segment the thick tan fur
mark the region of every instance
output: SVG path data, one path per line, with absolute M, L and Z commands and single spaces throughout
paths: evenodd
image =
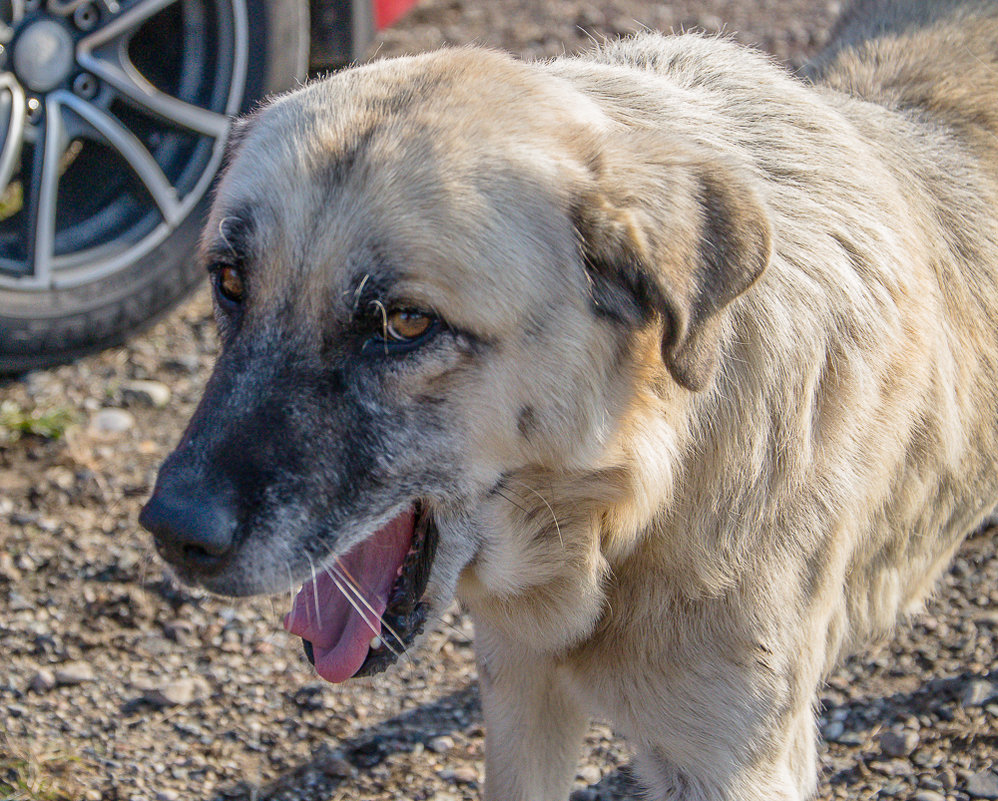
M 364 66 L 279 100 L 252 122 L 219 192 L 208 240 L 236 208 L 253 207 L 268 267 L 253 284 L 258 331 L 272 331 L 291 304 L 301 350 L 320 340 L 332 301 L 356 290 L 348 266 L 376 251 L 390 254 L 402 295 L 486 343 L 479 355 L 423 360 L 385 380 L 392 397 L 433 400 L 448 410 L 447 440 L 424 442 L 464 484 L 449 497 L 431 498 L 441 537 L 430 593 L 443 604 L 455 591 L 474 617 L 487 731 L 486 797 L 492 801 L 553 801 L 566 798 L 585 722 L 592 713 L 608 717 L 631 739 L 651 797 L 676 801 L 799 801 L 816 787 L 814 699 L 822 679 L 842 656 L 918 608 L 961 540 L 998 504 L 998 4 L 873 2 L 858 5 L 808 85 L 756 54 L 719 38 L 648 35 L 606 46 L 588 56 L 527 65 L 488 51 L 456 50 Z M 253 569 L 266 590 L 266 556 Z

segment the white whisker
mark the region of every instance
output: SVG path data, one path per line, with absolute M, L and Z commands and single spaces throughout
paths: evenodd
M 366 598 L 360 589 L 357 582 L 337 557 L 330 569 L 326 569 L 327 574 L 335 581 L 342 594 L 347 595 L 346 589 L 350 590 L 359 602 L 365 606 L 375 618 L 381 620 L 382 629 L 392 635 L 398 643 L 403 644 L 402 638 L 384 620 Z M 398 651 L 383 637 L 382 642 L 398 659 L 403 653 Z M 366 623 L 374 630 L 374 628 L 368 619 L 362 615 Z M 341 580 L 346 587 L 340 585 Z
M 352 589 L 336 574 L 329 572 L 328 574 L 341 593 L 347 601 L 371 630 L 373 635 L 378 636 L 378 630 L 372 620 L 367 616 L 366 611 L 358 600 L 362 600 L 360 596 L 356 595 L 356 591 L 351 592 Z
M 354 292 L 354 311 L 356 311 L 359 303 L 360 297 L 366 284 L 370 278 L 370 274 L 365 274 L 365 276 L 357 287 Z
M 316 615 L 316 623 L 319 628 L 321 628 L 321 613 L 318 598 L 318 594 L 317 577 L 314 563 L 309 554 L 305 551 L 305 556 L 310 565 L 312 580 L 312 591 L 313 603 Z
M 358 583 L 340 563 L 337 556 L 337 561 L 332 564 L 329 568 L 325 568 L 325 572 L 335 581 L 338 579 L 343 582 L 356 598 L 375 618 L 379 618 L 380 616 L 376 609 L 372 606 L 360 589 Z
M 290 601 L 289 608 L 293 609 L 296 595 L 295 590 L 295 586 L 290 561 L 286 561 L 285 566 L 288 574 L 289 582 L 289 595 Z
M 516 479 L 510 479 L 515 481 L 519 484 L 535 495 L 544 503 L 551 515 L 562 547 L 564 548 L 564 542 L 559 522 L 552 506 L 541 494 L 525 483 Z

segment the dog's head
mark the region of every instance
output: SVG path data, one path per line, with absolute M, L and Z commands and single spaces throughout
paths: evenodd
M 710 386 L 722 347 L 726 306 L 760 276 L 769 258 L 769 226 L 751 181 L 740 171 L 652 131 L 633 131 L 561 79 L 488 50 L 454 50 L 354 69 L 285 96 L 238 125 L 200 251 L 213 282 L 223 349 L 201 403 L 176 451 L 167 459 L 141 520 L 181 577 L 223 594 L 272 593 L 309 581 L 288 625 L 318 645 L 320 672 L 335 680 L 353 674 L 367 658 L 371 633 L 401 627 L 403 642 L 421 622 L 419 599 L 428 581 L 431 597 L 444 601 L 484 548 L 501 553 L 481 515 L 507 475 L 533 468 L 582 474 L 602 463 L 646 365 L 649 341 L 664 381 L 682 393 Z M 352 607 L 330 597 L 361 585 Z

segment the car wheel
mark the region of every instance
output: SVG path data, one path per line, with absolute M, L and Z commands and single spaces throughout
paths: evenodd
M 202 276 L 191 255 L 207 205 L 210 186 L 221 164 L 230 116 L 248 108 L 267 93 L 290 87 L 306 70 L 308 59 L 308 0 L 13 0 L 0 4 L 0 330 L 0 372 L 10 373 L 54 364 L 117 342 L 174 305 Z

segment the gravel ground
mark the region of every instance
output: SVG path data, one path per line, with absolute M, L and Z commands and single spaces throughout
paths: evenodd
M 183 590 L 170 581 L 135 521 L 159 463 L 176 440 L 199 395 L 217 347 L 205 291 L 128 347 L 0 386 L 0 399 L 28 411 L 72 410 L 78 421 L 56 442 L 27 436 L 0 448 L 0 798 L 90 801 L 197 799 L 473 799 L 480 793 L 483 735 L 468 622 L 456 610 L 410 659 L 388 675 L 335 687 L 319 682 L 279 625 L 289 599 L 261 599 L 232 605 Z M 991 530 L 967 541 L 927 611 L 890 641 L 868 649 L 837 671 L 823 694 L 820 723 L 824 737 L 820 799 L 998 800 L 998 539 Z M 597 5 L 536 0 L 428 0 L 372 48 L 380 57 L 473 40 L 531 56 L 551 56 L 585 47 L 589 36 L 616 36 L 647 27 L 724 29 L 794 66 L 823 42 L 839 4 L 806 0 L 712 0 L 658 4 L 629 0 Z M 607 725 L 596 724 L 588 736 L 576 783 L 575 800 L 638 798 L 628 778 L 628 748 Z

